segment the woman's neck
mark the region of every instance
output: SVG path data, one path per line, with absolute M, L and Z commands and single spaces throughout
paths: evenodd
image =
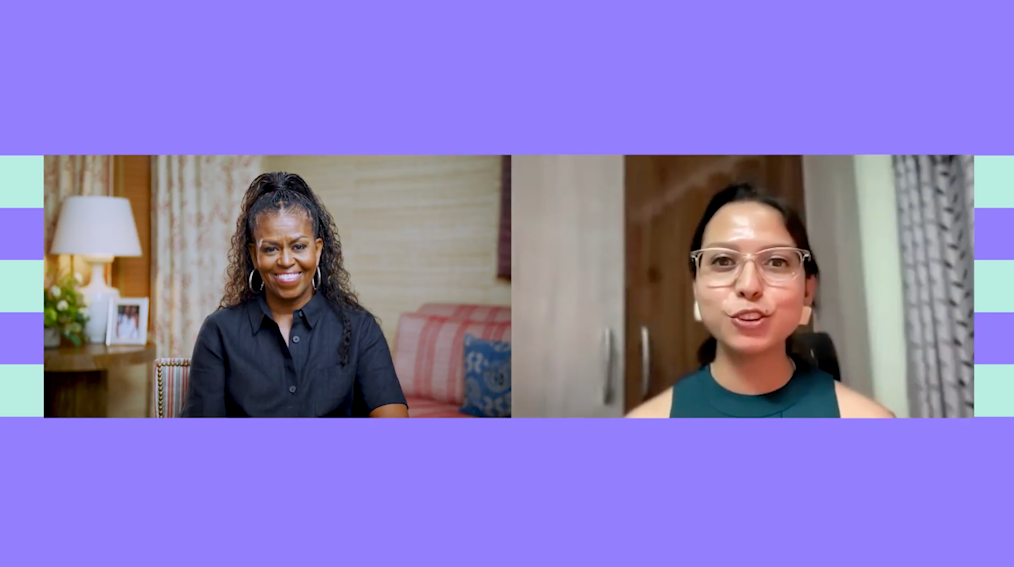
M 732 392 L 745 395 L 761 395 L 776 391 L 788 383 L 794 372 L 794 365 L 782 346 L 767 352 L 747 355 L 736 354 L 728 351 L 719 343 L 714 361 L 711 365 L 711 373 L 718 384 Z
M 312 298 L 314 292 L 310 291 L 309 295 L 292 300 L 287 300 L 266 294 L 265 299 L 269 309 L 276 320 L 285 319 L 291 319 L 294 312 L 304 307 Z

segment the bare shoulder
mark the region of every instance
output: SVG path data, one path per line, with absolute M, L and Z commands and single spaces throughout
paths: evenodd
M 626 415 L 627 418 L 667 418 L 669 417 L 672 404 L 673 388 L 667 388 L 664 392 L 658 395 L 639 406 Z
M 840 382 L 835 382 L 835 390 L 840 412 L 842 418 L 893 418 L 897 417 L 890 410 L 873 400 L 849 388 Z

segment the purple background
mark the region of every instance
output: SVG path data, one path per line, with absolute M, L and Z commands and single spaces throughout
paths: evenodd
M 1014 153 L 1007 74 L 1010 7 L 972 1 L 940 8 L 921 3 L 847 2 L 600 3 L 524 1 L 501 5 L 459 2 L 363 2 L 349 8 L 305 2 L 147 5 L 142 3 L 3 4 L 0 154 L 102 153 L 470 153 Z M 1014 420 L 951 420 L 732 422 L 585 420 L 235 421 L 4 419 L 0 421 L 1 557 L 4 564 L 213 565 L 251 564 L 588 565 L 991 565 L 1008 564 L 1004 515 L 1011 507 L 1006 455 Z
M 1014 236 L 1010 232 L 1014 224 L 1014 209 L 997 209 L 975 208 L 975 233 L 976 239 L 974 255 L 976 260 L 1014 260 L 1014 246 L 1011 246 Z
M 863 0 L 838 3 L 797 1 L 751 2 L 594 2 L 522 0 L 499 6 L 460 0 L 358 2 L 210 3 L 182 0 L 168 8 L 107 1 L 54 7 L 45 4 L 5 3 L 3 48 L 5 81 L 0 153 L 310 153 L 465 153 L 469 154 L 552 153 L 1014 153 L 1014 123 L 1006 77 L 1010 5 L 972 0 L 937 11 L 924 3 Z
M 1014 336 L 1011 332 L 1014 327 L 1014 313 L 997 313 L 979 312 L 974 314 L 975 350 L 974 360 L 976 365 L 989 364 L 1014 364 Z
M 0 260 L 42 260 L 44 256 L 44 208 L 0 208 Z M 13 274 L 5 274 L 0 277 L 18 277 Z M 0 138 L 4 137 L 2 131 L 3 126 L 0 122 Z M 7 187 L 0 190 L 14 191 L 15 189 Z
M 331 420 L 47 420 L 5 419 L 4 515 L 11 520 L 3 531 L 9 565 L 97 560 L 113 565 L 333 565 L 758 565 L 892 565 L 1006 565 L 999 543 L 1009 530 L 1001 516 L 1013 506 L 1004 452 L 982 447 L 983 440 L 1010 435 L 1009 421 L 988 419 L 859 421 L 829 420 Z
M 44 359 L 44 313 L 37 313 L 25 312 L 23 313 L 0 313 L 0 364 L 44 364 Z M 39 297 L 34 306 L 26 303 L 25 309 L 40 309 L 39 304 L 42 299 L 43 290 L 39 289 Z M 13 276 L 0 274 L 0 278 Z M 0 438 L 2 438 L 2 426 L 0 426 Z

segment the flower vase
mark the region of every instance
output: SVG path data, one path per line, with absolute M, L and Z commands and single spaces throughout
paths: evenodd
M 44 346 L 46 349 L 57 348 L 61 345 L 61 333 L 59 328 L 52 327 L 50 328 L 45 328 L 44 333 Z

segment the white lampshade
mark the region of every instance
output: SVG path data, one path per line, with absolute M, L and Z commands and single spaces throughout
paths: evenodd
M 67 254 L 103 257 L 136 257 L 142 254 L 136 226 L 129 200 L 121 197 L 89 196 L 72 196 L 64 199 L 50 252 L 52 254 Z
M 51 254 L 83 255 L 92 267 L 92 276 L 88 285 L 79 290 L 88 300 L 88 322 L 84 330 L 90 343 L 101 343 L 106 337 L 109 302 L 120 296 L 116 288 L 109 287 L 104 280 L 104 266 L 112 262 L 115 257 L 142 256 L 141 248 L 130 203 L 126 198 L 97 196 L 73 196 L 64 199 L 50 251 Z

